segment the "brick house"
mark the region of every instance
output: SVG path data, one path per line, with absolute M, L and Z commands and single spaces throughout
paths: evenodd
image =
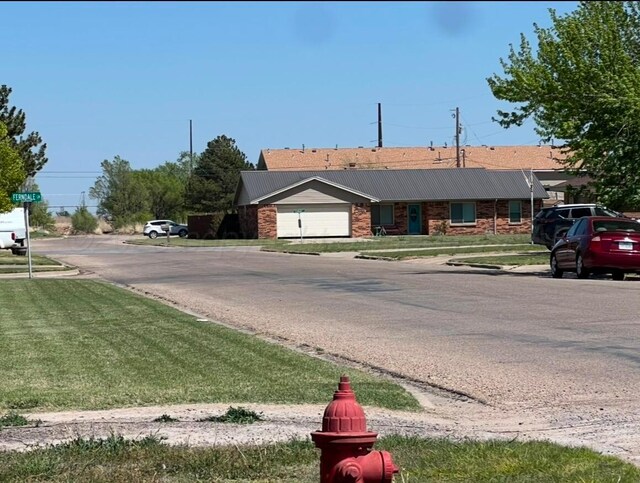
M 242 234 L 248 238 L 342 237 L 368 237 L 383 227 L 388 234 L 425 235 L 438 233 L 455 234 L 500 234 L 531 233 L 532 197 L 534 214 L 542 207 L 542 200 L 549 196 L 540 182 L 534 175 L 532 190 L 521 170 L 489 170 L 481 168 L 445 169 L 429 169 L 290 171 L 242 171 L 233 204 L 237 207 Z

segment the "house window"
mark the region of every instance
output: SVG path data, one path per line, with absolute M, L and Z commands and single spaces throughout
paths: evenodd
M 451 224 L 476 224 L 476 208 L 474 202 L 451 202 L 450 205 L 450 212 Z
M 521 201 L 509 201 L 509 223 L 522 223 L 522 205 Z
M 375 204 L 371 206 L 371 221 L 372 225 L 393 225 L 394 221 L 393 204 Z

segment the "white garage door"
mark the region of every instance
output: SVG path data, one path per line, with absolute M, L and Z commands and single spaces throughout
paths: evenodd
M 277 205 L 277 235 L 279 238 L 290 237 L 300 237 L 300 229 L 298 224 L 299 216 L 302 224 L 302 237 L 317 237 L 350 236 L 350 218 L 351 204 L 319 204 L 317 205 Z M 299 214 L 296 212 L 299 210 L 305 210 Z

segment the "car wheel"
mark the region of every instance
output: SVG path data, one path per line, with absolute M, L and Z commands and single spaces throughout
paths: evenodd
M 188 232 L 186 229 L 181 229 L 178 234 L 179 236 L 179 237 L 183 238 L 187 236 Z
M 625 273 L 621 271 L 617 270 L 612 273 L 612 279 L 618 281 L 623 281 L 625 278 Z
M 581 254 L 578 254 L 576 258 L 576 274 L 579 279 L 585 279 L 589 277 L 590 273 L 588 269 L 584 267 L 584 262 L 583 258 Z
M 551 255 L 550 262 L 551 274 L 553 278 L 562 278 L 564 271 L 558 267 L 558 263 L 556 253 L 552 253 Z
M 151 239 L 156 239 L 158 235 L 158 232 L 154 231 L 150 231 L 152 232 L 149 232 L 148 237 Z

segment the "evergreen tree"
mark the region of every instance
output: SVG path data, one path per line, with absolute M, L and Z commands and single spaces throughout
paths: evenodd
M 189 179 L 186 192 L 187 206 L 191 211 L 203 213 L 220 212 L 230 212 L 233 206 L 233 199 L 241 171 L 254 169 L 254 165 L 247 161 L 246 156 L 236 145 L 235 140 L 222 134 L 208 143 L 205 151 L 198 157 L 197 162 Z
M 4 123 L 6 127 L 10 144 L 17 152 L 24 164 L 24 169 L 28 176 L 33 176 L 46 164 L 48 160 L 45 154 L 47 145 L 43 143 L 41 138 L 38 132 L 32 132 L 25 135 L 26 125 L 26 116 L 24 112 L 14 107 L 9 107 L 9 99 L 12 89 L 3 84 L 0 88 L 0 122 Z

